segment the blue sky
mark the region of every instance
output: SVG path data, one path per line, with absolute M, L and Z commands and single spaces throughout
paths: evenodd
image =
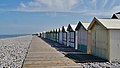
M 66 26 L 70 23 L 71 24 L 76 24 L 79 22 L 77 21 L 88 22 L 92 22 L 90 21 L 94 18 L 93 17 L 105 18 L 109 18 L 113 15 L 112 14 L 117 12 L 120 11 L 120 0 L 0 0 L 0 34 L 17 34 L 30 33 L 34 33 L 43 31 L 47 31 L 54 28 L 58 28 L 64 25 Z

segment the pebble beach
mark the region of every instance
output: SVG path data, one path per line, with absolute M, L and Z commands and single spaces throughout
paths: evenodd
M 26 36 L 23 36 L 11 38 L 0 39 L 0 68 L 21 68 L 22 66 L 22 64 L 24 60 L 28 50 L 31 40 L 32 40 L 32 36 L 30 35 Z

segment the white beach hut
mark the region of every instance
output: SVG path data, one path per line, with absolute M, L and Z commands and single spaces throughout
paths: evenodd
M 42 32 L 40 32 L 40 36 L 38 37 L 42 37 Z
M 73 25 L 69 24 L 67 28 L 68 33 L 68 37 L 70 37 L 66 39 L 70 42 L 66 44 L 69 44 L 70 47 L 77 48 L 75 46 L 75 42 L 76 38 L 75 40 L 76 34 L 76 30 L 75 32 L 76 25 Z
M 46 38 L 50 40 L 50 31 L 47 31 L 46 34 Z
M 63 44 L 62 39 L 62 28 L 59 28 L 58 36 L 59 34 L 58 38 L 59 36 L 59 44 Z
M 46 31 L 43 31 L 43 38 L 46 38 Z
M 37 36 L 40 37 L 40 32 L 37 32 Z
M 44 30 L 42 33 L 41 31 L 41 36 L 42 38 L 46 38 L 46 33 L 45 35 L 46 32 Z
M 63 44 L 67 46 L 67 27 L 63 26 L 62 29 L 62 40 Z
M 56 29 L 56 42 L 60 41 L 59 40 L 59 29 Z
M 76 39 L 77 43 L 76 45 L 78 50 L 88 53 L 89 53 L 90 48 L 89 50 L 90 47 L 88 46 L 89 40 L 88 41 L 88 36 L 89 30 L 88 32 L 88 27 L 90 23 L 87 23 L 79 22 L 75 30 L 77 31 L 77 38 L 76 36 L 77 40 Z
M 43 38 L 43 32 L 39 32 L 41 33 L 41 38 Z
M 55 34 L 55 29 L 52 29 L 51 32 L 51 40 L 54 41 L 55 41 L 55 37 L 56 33 Z
M 46 38 L 48 39 L 48 31 L 44 34 L 46 34 Z
M 90 41 L 91 49 L 91 53 L 96 56 L 100 57 L 104 59 L 106 59 L 110 61 L 120 61 L 120 20 L 118 19 L 106 19 L 94 18 L 91 23 L 89 27 L 88 28 L 90 31 L 91 29 L 91 43 Z
M 51 40 L 50 38 L 51 34 L 50 36 L 50 30 L 46 33 L 48 33 L 48 39 Z
M 56 29 L 53 29 L 53 41 L 56 41 Z
M 54 41 L 53 40 L 54 35 L 53 32 L 53 28 L 50 32 L 50 40 Z

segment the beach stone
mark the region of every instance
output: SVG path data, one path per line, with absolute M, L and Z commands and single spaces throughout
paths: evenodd
M 11 38 L 0 39 L 0 68 L 21 68 L 23 61 L 25 58 L 26 54 L 28 50 L 29 45 L 32 39 L 32 36 L 30 35 L 28 36 L 23 36 Z

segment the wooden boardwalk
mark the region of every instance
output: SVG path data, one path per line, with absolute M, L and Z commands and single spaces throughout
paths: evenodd
M 70 59 L 66 57 L 61 53 L 54 48 L 52 47 L 41 39 L 35 36 L 34 36 L 31 43 L 29 50 L 23 65 L 23 68 L 81 68 L 81 66 L 77 66 L 79 65 Z

